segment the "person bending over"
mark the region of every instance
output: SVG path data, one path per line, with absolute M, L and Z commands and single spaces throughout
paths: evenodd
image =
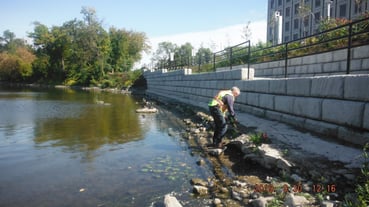
M 235 117 L 235 113 L 233 105 L 234 105 L 235 99 L 236 97 L 240 95 L 240 90 L 238 87 L 234 86 L 229 90 L 222 90 L 218 92 L 218 94 L 208 103 L 210 113 L 214 120 L 215 125 L 212 147 L 221 148 L 223 147 L 222 143 L 222 139 L 226 133 L 227 129 L 226 117 L 227 111 L 228 113 L 228 118 L 231 120 L 236 120 Z

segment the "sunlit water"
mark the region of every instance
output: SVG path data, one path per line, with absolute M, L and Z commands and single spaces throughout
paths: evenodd
M 162 109 L 159 114 L 136 114 L 135 109 L 141 106 L 135 102 L 139 101 L 130 95 L 77 91 L 68 89 L 60 90 L 11 89 L 2 87 L 0 91 L 0 206 L 152 206 L 156 206 L 163 201 L 163 196 L 168 193 L 175 192 L 178 198 L 184 200 L 190 205 L 195 205 L 198 201 L 190 195 L 191 187 L 188 181 L 194 177 L 206 177 L 208 172 L 202 167 L 196 165 L 197 157 L 191 156 L 186 143 L 179 136 L 168 136 L 168 129 L 179 134 L 182 130 L 178 123 L 168 118 L 171 114 Z M 97 101 L 104 101 L 105 104 L 98 104 Z

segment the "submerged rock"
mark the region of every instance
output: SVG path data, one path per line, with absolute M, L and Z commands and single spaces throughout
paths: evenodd
M 193 192 L 196 194 L 203 196 L 208 194 L 208 188 L 203 186 L 195 185 L 193 187 Z
M 158 109 L 154 108 L 150 108 L 144 107 L 145 108 L 136 109 L 136 112 L 139 113 L 154 113 L 158 112 Z
M 165 207 L 182 207 L 182 206 L 176 198 L 176 197 L 173 196 L 169 194 L 167 194 L 166 196 L 165 194 L 164 201 Z

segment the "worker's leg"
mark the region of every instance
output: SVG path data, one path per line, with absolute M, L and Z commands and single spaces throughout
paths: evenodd
M 212 116 L 214 119 L 215 126 L 213 138 L 213 144 L 218 145 L 221 143 L 222 139 L 225 134 L 227 130 L 227 125 L 224 117 L 222 113 L 218 107 L 210 107 L 210 112 Z

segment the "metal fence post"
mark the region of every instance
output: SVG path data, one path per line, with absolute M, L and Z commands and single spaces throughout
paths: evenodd
M 250 40 L 248 40 L 248 53 L 247 57 L 248 65 L 248 81 L 250 77 L 249 78 L 250 74 L 250 54 L 251 50 L 250 47 L 251 47 Z
M 230 70 L 232 70 L 232 57 L 233 59 L 232 55 L 233 57 L 232 51 L 233 49 L 234 48 L 230 47 L 230 53 L 229 57 L 230 65 Z
M 352 24 L 354 23 L 350 23 L 349 26 L 348 42 L 347 55 L 347 59 L 346 74 L 350 74 L 350 70 L 351 58 L 351 48 L 352 42 L 351 44 L 352 40 Z
M 216 55 L 215 54 L 217 53 L 213 53 L 213 70 L 215 71 L 216 70 L 216 66 L 215 61 Z
M 285 72 L 285 78 L 287 78 L 287 74 L 288 64 L 288 41 L 285 45 L 285 69 L 284 74 Z

